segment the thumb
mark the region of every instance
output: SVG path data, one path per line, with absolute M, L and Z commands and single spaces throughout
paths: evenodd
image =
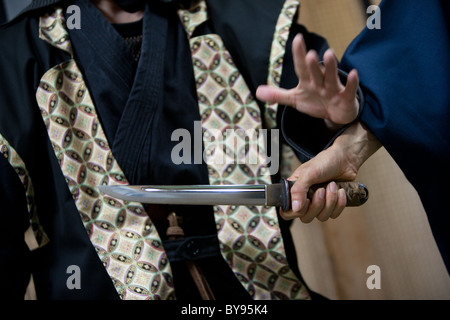
M 280 88 L 264 85 L 260 85 L 257 89 L 256 96 L 259 100 L 270 103 L 275 103 L 287 105 L 291 106 L 295 106 L 295 95 L 291 90 Z
M 339 177 L 338 171 L 339 171 L 338 161 L 335 161 L 335 155 L 330 148 L 319 153 L 315 157 L 299 166 L 288 179 L 295 182 L 291 189 L 292 210 L 296 213 L 300 214 L 307 211 L 310 201 L 307 197 L 309 189 L 314 185 L 334 180 Z
M 310 201 L 307 197 L 309 188 L 314 184 L 314 179 L 309 178 L 309 164 L 306 163 L 297 168 L 293 173 L 287 180 L 296 181 L 290 189 L 291 199 L 291 206 L 293 213 L 297 215 L 301 215 L 305 213 L 308 209 Z

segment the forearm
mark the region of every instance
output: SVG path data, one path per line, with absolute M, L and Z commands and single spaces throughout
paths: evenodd
M 378 150 L 382 146 L 378 139 L 373 134 L 362 122 L 356 122 L 341 134 L 335 141 L 331 148 L 339 148 L 344 152 L 343 156 L 347 157 L 346 162 L 348 169 L 357 173 L 364 162 Z

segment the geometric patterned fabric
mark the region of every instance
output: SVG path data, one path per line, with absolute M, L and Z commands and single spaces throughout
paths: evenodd
M 175 299 L 170 265 L 156 229 L 140 203 L 126 202 L 103 195 L 97 189 L 97 185 L 129 184 L 112 154 L 82 75 L 74 60 L 69 60 L 47 71 L 41 80 L 36 97 L 56 155 L 90 239 L 122 299 Z M 271 183 L 266 164 L 263 137 L 257 135 L 247 138 L 241 134 L 253 133 L 262 128 L 262 119 L 259 108 L 219 37 L 213 34 L 190 38 L 195 26 L 208 18 L 205 1 L 200 1 L 189 10 L 179 10 L 179 15 L 186 28 L 190 41 L 202 123 L 205 160 L 208 165 L 210 184 L 242 184 Z M 214 210 L 222 254 L 239 280 L 254 299 L 309 299 L 309 294 L 306 288 L 295 276 L 288 266 L 275 208 L 238 206 L 215 206 Z M 62 10 L 57 8 L 52 14 L 42 17 L 40 21 L 40 38 L 54 46 L 71 54 L 72 50 Z M 294 1 L 288 0 L 280 17 L 290 16 L 297 7 Z M 276 36 L 289 29 L 286 19 L 280 18 Z M 276 114 L 276 106 L 270 106 L 269 116 Z M 226 135 L 227 130 L 236 134 Z M 283 51 L 277 51 L 281 57 Z
M 121 299 L 174 299 L 174 292 L 171 271 L 167 257 L 156 229 L 145 210 L 140 203 L 126 202 L 103 195 L 97 189 L 97 185 L 129 184 L 113 156 L 97 116 L 92 100 L 83 80 L 82 75 L 73 59 L 48 70 L 42 78 L 36 96 L 52 144 L 59 163 L 91 241 L 110 277 Z M 72 54 L 68 34 L 65 28 L 62 10 L 58 9 L 51 15 L 41 18 L 41 38 Z
M 259 108 L 251 93 L 219 36 L 214 33 L 190 38 L 190 42 L 203 132 L 204 160 L 208 165 L 209 179 L 211 185 L 230 184 L 249 184 L 272 183 L 266 161 L 266 153 L 263 135 L 258 133 L 262 128 L 262 121 Z M 214 207 L 215 217 L 222 254 L 242 284 L 256 300 L 278 299 L 300 299 L 309 297 L 307 290 L 290 269 L 287 262 L 275 207 L 218 205 Z M 193 34 L 195 28 L 207 19 L 206 2 L 200 1 L 188 10 L 180 10 L 179 15 L 189 37 Z M 273 115 L 277 112 L 271 109 Z

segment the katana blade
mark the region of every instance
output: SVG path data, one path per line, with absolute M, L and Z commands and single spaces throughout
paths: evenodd
M 131 186 L 125 185 L 123 186 L 98 186 L 101 191 L 113 197 L 128 201 L 135 201 L 145 203 L 161 204 L 163 203 L 170 204 L 203 205 L 228 205 L 232 204 L 241 205 L 265 205 L 266 201 L 266 185 L 221 185 L 217 186 L 211 185 L 187 185 L 173 186 L 169 185 L 139 186 Z
M 143 186 L 130 185 L 98 186 L 100 191 L 114 198 L 142 203 L 159 204 L 184 205 L 236 205 L 259 206 L 274 206 L 281 207 L 284 211 L 288 211 L 291 205 L 290 196 L 290 189 L 295 182 L 282 179 L 280 183 L 270 184 L 246 185 L 141 185 Z M 338 187 L 345 189 L 347 196 L 347 206 L 359 206 L 366 202 L 368 198 L 368 190 L 363 184 L 356 182 L 338 182 Z M 308 195 L 311 198 L 315 190 L 326 185 L 316 185 L 311 188 Z

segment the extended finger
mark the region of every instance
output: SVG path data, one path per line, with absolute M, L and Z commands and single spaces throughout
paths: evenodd
M 310 79 L 312 80 L 316 87 L 322 87 L 323 85 L 324 80 L 324 76 L 319 64 L 318 57 L 317 53 L 312 50 L 307 53 L 306 58 L 306 64 L 310 75 Z
M 302 35 L 298 33 L 295 37 L 292 44 L 292 51 L 295 71 L 299 81 L 304 81 L 309 79 L 309 73 L 306 64 L 306 45 Z
M 339 80 L 337 68 L 337 62 L 334 53 L 332 49 L 329 49 L 325 52 L 324 57 L 324 64 L 325 68 L 324 77 L 324 84 L 325 88 L 333 92 L 335 92 L 339 91 L 340 80 Z
M 355 69 L 349 72 L 347 79 L 347 83 L 345 87 L 343 95 L 347 100 L 352 101 L 356 97 L 359 84 L 359 77 L 357 72 Z

